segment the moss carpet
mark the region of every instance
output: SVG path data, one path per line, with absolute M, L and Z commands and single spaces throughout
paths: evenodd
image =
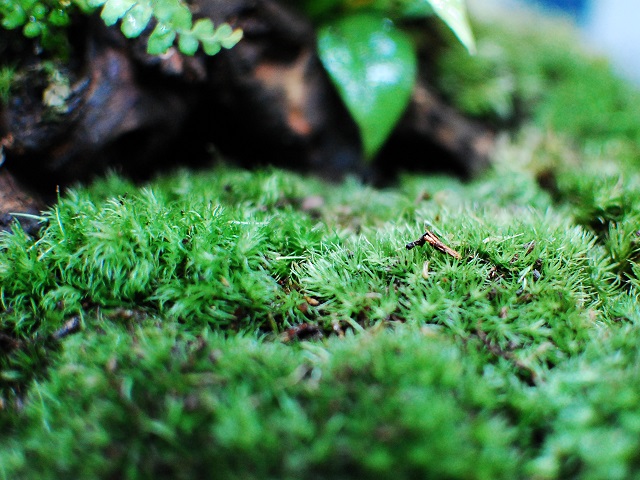
M 542 28 L 515 49 L 517 34 L 505 26 L 477 23 L 479 54 L 471 60 L 454 48 L 442 57 L 440 75 L 454 104 L 504 130 L 489 171 L 467 183 L 447 176 L 404 174 L 392 188 L 374 189 L 351 177 L 338 185 L 277 169 L 248 171 L 222 164 L 203 172 L 178 171 L 139 187 L 116 175 L 65 192 L 41 218 L 42 230 L 32 238 L 18 227 L 0 238 L 0 477 L 5 478 L 541 478 L 630 479 L 640 475 L 640 312 L 637 295 L 640 282 L 640 176 L 637 141 L 640 137 L 639 94 L 615 78 L 602 61 L 580 54 L 568 44 L 554 43 Z M 451 251 L 430 246 L 404 248 L 428 229 Z

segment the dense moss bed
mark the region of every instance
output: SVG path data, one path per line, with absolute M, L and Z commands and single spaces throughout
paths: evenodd
M 404 174 L 392 188 L 374 189 L 353 178 L 336 185 L 278 169 L 246 171 L 222 163 L 204 171 L 179 171 L 139 187 L 116 175 L 65 192 L 42 217 L 40 234 L 31 237 L 18 227 L 0 237 L 0 474 L 4 478 L 191 478 L 205 476 L 220 478 L 632 478 L 640 474 L 640 314 L 638 300 L 640 244 L 640 175 L 636 140 L 640 131 L 638 93 L 615 78 L 601 61 L 551 43 L 543 28 L 521 45 L 528 55 L 513 49 L 518 34 L 497 25 L 477 24 L 479 55 L 471 60 L 453 49 L 440 64 L 452 100 L 471 114 L 512 130 L 501 135 L 491 169 L 468 183 L 446 176 Z M 428 229 L 457 255 L 430 247 L 404 248 Z

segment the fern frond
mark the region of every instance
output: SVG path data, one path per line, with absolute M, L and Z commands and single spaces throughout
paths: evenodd
M 95 8 L 102 7 L 101 17 L 107 26 L 115 25 L 119 20 L 122 33 L 128 38 L 138 37 L 147 27 L 152 19 L 156 20 L 156 25 L 149 38 L 147 46 L 148 53 L 156 55 L 164 53 L 172 46 L 178 37 L 178 50 L 187 55 L 194 55 L 201 45 L 204 52 L 208 55 L 214 55 L 224 48 L 232 48 L 242 37 L 242 31 L 224 23 L 215 28 L 213 22 L 207 18 L 198 19 L 194 24 L 189 7 L 180 0 L 88 0 L 88 5 Z

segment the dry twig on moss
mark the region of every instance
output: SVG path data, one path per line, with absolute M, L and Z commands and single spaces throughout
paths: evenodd
M 429 243 L 433 247 L 440 251 L 449 255 L 457 259 L 461 259 L 461 255 L 456 251 L 446 245 L 431 231 L 427 230 L 418 240 L 411 242 L 406 245 L 407 250 L 410 250 L 417 246 L 422 246 L 426 243 Z

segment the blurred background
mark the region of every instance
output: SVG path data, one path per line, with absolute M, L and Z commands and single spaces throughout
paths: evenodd
M 523 2 L 538 8 L 554 13 L 569 16 L 579 26 L 586 44 L 592 49 L 609 57 L 616 71 L 626 78 L 640 85 L 640 0 L 520 0 Z

